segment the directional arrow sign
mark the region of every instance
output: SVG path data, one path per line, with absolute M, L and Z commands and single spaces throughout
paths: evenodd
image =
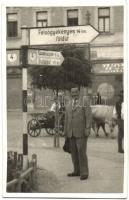
M 85 25 L 87 26 L 80 26 L 62 27 L 44 28 L 30 28 L 30 45 L 38 45 L 55 44 L 67 44 L 74 43 L 72 44 L 79 43 L 89 43 L 99 35 L 99 32 L 94 28 L 90 25 Z
M 28 52 L 28 64 L 33 65 L 40 65 L 55 66 L 59 66 L 63 63 L 64 59 L 64 58 L 61 53 L 62 52 L 50 51 L 41 50 L 33 49 L 29 49 Z

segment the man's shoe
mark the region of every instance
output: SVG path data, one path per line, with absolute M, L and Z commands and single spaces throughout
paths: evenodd
M 78 173 L 72 172 L 74 173 L 70 173 L 66 175 L 69 177 L 80 176 L 80 174 Z
M 118 150 L 119 153 L 124 153 L 124 150 Z
M 84 180 L 88 179 L 88 175 L 82 175 L 80 178 L 80 180 Z

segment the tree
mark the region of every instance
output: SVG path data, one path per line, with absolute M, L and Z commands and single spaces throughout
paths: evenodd
M 61 51 L 64 57 L 64 61 L 62 65 L 60 66 L 39 66 L 31 67 L 29 68 L 29 72 L 32 78 L 32 84 L 36 86 L 37 88 L 41 89 L 43 86 L 43 88 L 47 88 L 58 91 L 57 92 L 57 94 L 59 90 L 69 90 L 73 87 L 74 87 L 78 86 L 79 88 L 82 86 L 86 87 L 87 86 L 91 83 L 91 76 L 90 65 L 89 61 L 85 57 L 85 50 L 86 49 L 73 46 L 64 46 L 60 48 L 58 47 L 57 51 Z

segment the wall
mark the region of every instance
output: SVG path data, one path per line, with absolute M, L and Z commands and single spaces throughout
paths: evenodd
M 19 25 L 18 30 L 19 34 L 18 37 L 14 38 L 7 38 L 7 48 L 20 48 L 22 44 L 22 41 L 21 26 L 34 27 L 36 26 L 36 11 L 48 11 L 48 25 L 51 26 L 66 26 L 67 24 L 67 9 L 71 9 L 71 7 L 37 7 L 22 7 L 22 9 L 18 7 L 7 8 L 7 13 L 18 12 L 18 21 Z M 122 51 L 119 47 L 123 49 L 123 7 L 121 6 L 114 6 L 116 7 L 111 7 L 111 33 L 107 34 L 100 34 L 91 44 L 91 51 L 95 52 L 96 50 L 96 54 L 97 56 L 97 52 L 96 47 L 99 49 L 103 47 L 103 51 L 107 46 L 117 46 L 119 51 L 123 52 Z M 7 80 L 7 102 L 8 108 L 20 108 L 21 106 L 21 78 L 10 78 L 10 76 Z M 87 23 L 86 19 L 86 15 L 87 11 L 89 11 L 91 15 L 91 19 L 90 21 L 91 25 L 98 29 L 98 11 L 96 6 L 90 7 L 92 6 L 87 6 L 89 7 L 72 7 L 72 9 L 74 8 L 78 8 L 79 10 L 79 25 L 84 25 Z M 106 76 L 108 77 L 104 76 L 102 78 L 101 74 L 100 76 L 96 76 L 94 79 L 93 86 L 93 91 L 96 91 L 97 87 L 101 82 L 106 80 L 112 83 L 116 89 L 116 92 L 119 84 L 122 85 L 122 81 L 116 81 L 116 76 L 110 76 L 112 77 Z M 97 59 L 99 58 L 95 57 L 94 60 Z M 117 79 L 119 79 L 119 76 L 117 76 Z M 116 86 L 114 85 L 116 82 Z
M 114 32 L 123 32 L 124 17 L 124 8 L 120 6 L 116 6 L 118 7 L 114 7 Z
M 9 77 L 7 80 L 7 109 L 22 109 L 22 78 L 18 77 L 19 78 L 14 77 L 16 78 L 12 77 Z
M 48 25 L 51 26 L 67 26 L 66 21 L 67 23 L 67 10 L 69 9 L 78 8 L 79 12 L 79 25 L 84 25 L 87 23 L 86 19 L 86 15 L 87 11 L 89 11 L 91 15 L 91 19 L 90 21 L 91 25 L 98 29 L 98 12 L 97 7 L 92 7 L 88 6 L 88 7 L 49 7 L 50 8 L 46 7 L 22 7 L 22 9 L 18 7 L 7 8 L 7 13 L 17 12 L 18 14 L 19 32 L 19 36 L 15 38 L 7 38 L 7 47 L 10 48 L 14 48 L 14 46 L 20 46 L 21 40 L 21 26 L 27 25 L 25 26 L 29 27 L 33 27 L 36 26 L 36 12 L 39 11 L 48 11 Z M 115 7 L 111 7 L 111 33 L 122 32 L 123 32 L 123 7 L 121 6 L 113 6 Z M 102 38 L 101 35 L 98 38 L 100 37 L 100 39 Z M 104 42 L 106 43 L 106 39 Z

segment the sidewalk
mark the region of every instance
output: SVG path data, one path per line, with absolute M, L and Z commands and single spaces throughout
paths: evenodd
M 88 150 L 89 172 L 89 178 L 84 181 L 80 181 L 79 177 L 67 177 L 67 173 L 72 172 L 73 168 L 70 154 L 63 152 L 62 147 L 64 143 L 64 138 L 60 138 L 60 148 L 53 148 L 53 137 L 47 135 L 43 129 L 40 136 L 34 138 L 29 136 L 28 137 L 28 143 L 29 157 L 31 158 L 32 154 L 35 153 L 37 154 L 38 168 L 38 178 L 35 182 L 36 187 L 34 192 L 39 192 L 56 193 L 54 192 L 63 193 L 117 193 L 123 193 L 123 183 L 124 161 L 124 155 L 117 152 L 117 139 L 113 139 L 105 137 L 104 133 L 100 131 L 100 138 L 96 138 L 92 132 L 89 138 L 87 152 Z M 22 150 L 22 113 L 17 113 L 9 112 L 8 115 L 8 131 L 7 135 L 8 143 L 8 150 L 18 151 Z
M 67 177 L 67 173 L 72 172 L 73 169 L 70 154 L 63 152 L 62 147 L 63 143 L 63 139 L 61 139 L 61 147 L 59 148 L 47 147 L 44 142 L 42 149 L 39 154 L 38 148 L 37 151 L 38 156 L 38 167 L 40 168 L 38 171 L 37 188 L 38 192 L 42 192 L 75 193 L 123 193 L 123 154 L 119 154 L 116 150 L 117 148 L 116 141 L 109 139 L 110 141 L 102 139 L 97 141 L 95 138 L 90 138 L 88 145 L 88 151 L 89 169 L 90 173 L 89 175 L 89 179 L 84 181 L 80 181 L 79 177 Z

